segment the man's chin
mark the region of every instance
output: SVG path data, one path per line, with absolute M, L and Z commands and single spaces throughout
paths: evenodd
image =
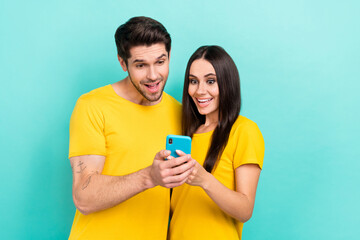
M 156 102 L 160 100 L 162 96 L 163 91 L 159 91 L 159 92 L 151 94 L 146 94 L 145 97 L 148 101 L 152 102 Z

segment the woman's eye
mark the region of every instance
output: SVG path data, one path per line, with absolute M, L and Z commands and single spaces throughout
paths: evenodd
M 210 84 L 214 84 L 215 82 L 215 80 L 214 79 L 211 79 L 207 80 L 207 83 Z
M 190 84 L 196 84 L 197 82 L 198 81 L 194 79 L 190 79 Z

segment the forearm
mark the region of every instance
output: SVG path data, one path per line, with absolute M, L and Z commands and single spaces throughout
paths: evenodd
M 99 174 L 98 172 L 90 173 L 83 177 L 78 184 L 74 184 L 73 195 L 75 206 L 84 214 L 88 214 L 113 207 L 141 192 L 154 186 L 149 178 L 149 167 L 124 176 L 112 176 Z
M 80 212 L 84 214 L 88 214 L 113 207 L 141 192 L 145 190 L 159 185 L 164 187 L 171 188 L 179 186 L 185 182 L 189 174 L 192 172 L 195 161 L 189 161 L 189 156 L 186 156 L 164 161 L 171 153 L 163 150 L 157 153 L 151 166 L 145 168 L 130 174 L 122 176 L 112 176 L 99 174 L 102 172 L 105 161 L 105 157 L 100 155 L 85 155 L 70 158 L 71 165 L 73 173 L 73 198 L 75 205 Z
M 216 179 L 213 175 L 209 173 L 206 178 L 205 183 L 201 186 L 208 195 L 218 206 L 223 211 L 240 222 L 244 222 L 248 221 L 251 217 L 253 209 L 253 204 L 250 200 L 248 196 L 239 192 L 229 189 Z

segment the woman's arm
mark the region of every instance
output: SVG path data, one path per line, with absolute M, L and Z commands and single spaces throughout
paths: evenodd
M 211 199 L 226 213 L 240 222 L 246 222 L 251 218 L 255 201 L 256 190 L 261 170 L 259 166 L 255 164 L 245 164 L 235 169 L 236 191 L 229 189 L 216 179 L 213 175 L 208 172 L 197 162 L 187 181 L 188 185 L 201 186 Z

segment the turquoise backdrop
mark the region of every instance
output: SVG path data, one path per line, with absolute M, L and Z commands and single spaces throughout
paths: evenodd
M 306 0 L 198 1 L 138 1 L 44 0 L 36 1 L 0 0 L 0 127 L 1 168 L 0 181 L 0 239 L 67 239 L 75 210 L 71 194 L 72 175 L 68 158 L 68 124 L 74 104 L 80 95 L 98 87 L 118 81 L 126 76 L 118 64 L 113 36 L 117 27 L 131 17 L 141 15 L 153 17 L 165 25 L 173 38 L 170 75 L 165 90 L 181 102 L 183 77 L 187 60 L 199 45 L 214 44 L 223 46 L 233 58 L 240 71 L 243 101 L 242 114 L 256 122 L 264 135 L 266 146 L 264 165 L 259 185 L 253 218 L 244 226 L 243 239 L 293 239 L 360 239 L 360 206 L 359 109 L 360 71 L 360 1 Z

